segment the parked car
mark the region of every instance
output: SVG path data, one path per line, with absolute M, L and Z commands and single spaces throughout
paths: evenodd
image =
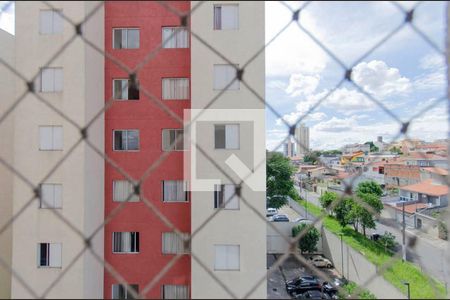
M 341 278 L 334 278 L 333 280 L 329 282 L 325 281 L 322 283 L 323 291 L 327 293 L 332 296 L 336 295 L 338 291 L 338 289 L 343 287 L 344 285 L 348 283 L 348 280 L 344 279 L 346 278 L 339 279 Z
M 308 219 L 302 218 L 299 217 L 299 218 L 294 219 L 293 222 L 298 223 L 304 223 L 309 224 L 313 223 L 313 221 Z
M 331 261 L 324 257 L 319 255 L 315 255 L 309 258 L 312 264 L 316 267 L 322 267 L 331 268 L 333 265 Z
M 272 215 L 271 221 L 274 222 L 289 222 L 289 219 L 287 215 L 285 214 L 277 214 L 273 216 Z
M 300 294 L 295 294 L 293 297 L 296 299 L 331 299 L 331 298 L 327 293 L 317 290 L 310 290 Z
M 266 216 L 269 217 L 271 217 L 277 214 L 278 212 L 279 211 L 275 208 L 267 208 L 266 212 Z
M 293 279 L 286 282 L 286 289 L 287 291 L 290 295 L 303 293 L 309 290 L 321 290 L 322 286 L 317 278 L 313 276 L 302 276 Z

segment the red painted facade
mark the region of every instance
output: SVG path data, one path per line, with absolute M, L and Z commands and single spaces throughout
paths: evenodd
M 161 131 L 165 128 L 183 128 L 180 124 L 160 108 L 152 101 L 162 101 L 182 119 L 183 109 L 190 108 L 190 100 L 174 100 L 170 101 L 161 99 L 161 79 L 165 77 L 190 77 L 190 49 L 160 49 L 143 67 L 137 74 L 140 85 L 156 97 L 152 100 L 140 92 L 140 99 L 136 101 L 115 101 L 105 115 L 105 153 L 134 179 L 140 179 L 144 172 L 163 155 Z M 162 254 L 162 232 L 172 231 L 141 201 L 132 203 L 125 203 L 124 207 L 105 227 L 105 259 L 129 284 L 138 284 L 140 292 L 158 275 L 174 256 Z M 180 26 L 180 18 L 172 12 L 156 2 L 145 1 L 107 1 L 105 5 L 105 51 L 128 67 L 132 69 L 162 43 L 162 26 Z M 172 152 L 152 171 L 143 184 L 142 189 L 144 196 L 162 212 L 176 227 L 185 232 L 190 233 L 190 203 L 162 203 L 161 180 L 181 180 L 183 176 L 183 151 Z M 190 286 L 190 257 L 186 255 L 181 258 L 153 287 L 145 296 L 149 298 L 160 298 L 163 284 L 178 284 Z M 112 254 L 112 232 L 136 231 L 140 233 L 140 250 L 138 254 Z M 129 152 L 113 152 L 113 133 L 114 129 L 138 129 L 140 133 L 139 151 Z M 113 28 L 140 28 L 140 49 L 112 49 Z M 105 162 L 105 218 L 120 204 L 112 201 L 113 180 L 124 179 L 124 176 L 109 164 Z M 112 98 L 112 80 L 116 78 L 127 78 L 128 74 L 115 64 L 111 59 L 105 58 L 105 102 Z M 111 298 L 112 285 L 119 282 L 105 269 L 104 290 L 104 298 Z M 189 11 L 190 1 L 168 2 L 166 3 L 180 11 Z

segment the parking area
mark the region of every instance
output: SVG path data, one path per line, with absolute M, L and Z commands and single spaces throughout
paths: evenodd
M 311 270 L 306 266 L 300 262 L 294 257 L 290 256 L 280 267 L 268 276 L 268 281 L 267 285 L 268 293 L 268 299 L 288 299 L 292 298 L 287 292 L 285 286 L 286 280 L 290 280 L 299 276 L 314 275 L 318 277 L 321 284 L 324 280 L 319 277 Z M 328 269 L 326 268 L 319 269 L 332 278 L 340 277 L 340 274 L 333 268 Z M 267 256 L 268 269 L 270 268 L 281 255 L 276 255 L 272 254 Z

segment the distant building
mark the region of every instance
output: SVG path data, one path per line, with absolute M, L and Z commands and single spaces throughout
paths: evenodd
M 285 157 L 287 157 L 291 158 L 295 156 L 295 151 L 294 142 L 293 144 L 290 138 L 289 138 L 287 142 L 283 144 L 283 152 Z
M 370 151 L 370 145 L 368 144 L 362 144 L 354 143 L 356 144 L 351 144 L 345 145 L 342 149 L 343 155 L 353 155 L 354 153 L 362 151 L 366 155 L 368 155 Z
M 296 148 L 297 156 L 302 156 L 308 153 L 310 148 L 309 141 L 309 127 L 304 126 L 304 124 L 300 124 L 300 126 L 296 128 L 295 132 L 296 144 Z

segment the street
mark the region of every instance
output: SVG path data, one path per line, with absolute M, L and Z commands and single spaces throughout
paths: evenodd
M 407 260 L 413 262 L 428 274 L 441 281 L 446 283 L 448 276 L 448 266 L 446 266 L 445 254 L 447 249 L 448 242 L 428 235 L 417 230 L 407 227 L 406 231 L 407 243 L 409 238 L 417 238 L 414 248 L 407 248 Z M 386 225 L 376 221 L 376 230 L 366 230 L 369 235 L 375 232 L 382 234 L 386 231 L 391 232 L 396 237 L 396 241 L 401 245 L 402 243 L 402 233 L 400 224 L 396 227 Z M 300 192 L 299 186 L 295 185 L 295 187 L 301 196 L 302 198 L 315 205 L 320 206 L 319 197 L 321 196 L 316 193 L 304 190 Z

